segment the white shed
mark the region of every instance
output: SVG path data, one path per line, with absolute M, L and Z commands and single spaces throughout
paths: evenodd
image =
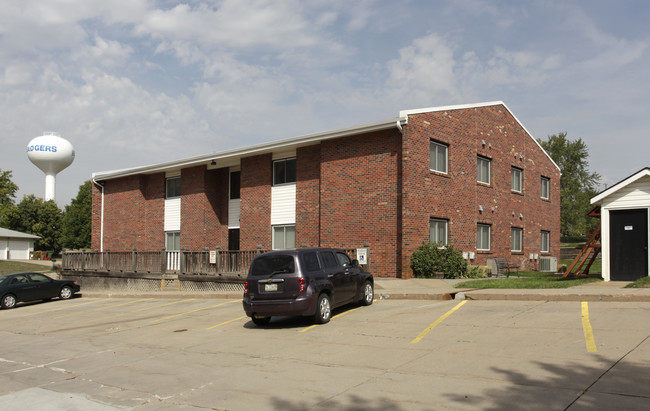
M 26 260 L 30 258 L 30 254 L 34 249 L 34 242 L 41 237 L 4 228 L 0 228 L 0 260 Z
M 605 281 L 632 281 L 649 275 L 650 252 L 648 248 L 650 227 L 649 217 L 650 211 L 650 167 L 646 167 L 633 175 L 625 179 L 600 193 L 591 199 L 591 203 L 601 207 L 601 233 L 602 275 Z

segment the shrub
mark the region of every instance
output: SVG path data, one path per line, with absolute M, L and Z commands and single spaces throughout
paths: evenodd
M 438 244 L 431 244 L 425 243 L 414 252 L 411 258 L 411 265 L 415 277 L 426 278 L 430 278 L 434 277 L 434 273 L 440 272 L 444 274 L 444 278 L 461 278 L 465 276 L 467 272 L 467 261 L 463 259 L 462 252 L 455 249 L 450 245 L 442 247 Z
M 488 277 L 488 273 L 491 273 L 491 268 L 487 266 L 468 266 L 467 273 L 465 277 L 466 278 L 484 278 Z

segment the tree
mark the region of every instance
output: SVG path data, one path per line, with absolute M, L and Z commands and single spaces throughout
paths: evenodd
M 0 170 L 0 226 L 5 227 L 5 217 L 15 206 L 15 194 L 19 187 L 11 180 L 12 176 L 12 170 L 4 171 Z
M 86 181 L 79 189 L 77 196 L 72 200 L 70 205 L 66 206 L 63 222 L 61 241 L 62 247 L 72 249 L 89 248 L 91 244 L 92 199 L 91 181 Z
M 588 171 L 588 159 L 589 155 L 587 146 L 580 138 L 572 141 L 567 138 L 567 132 L 562 132 L 556 135 L 550 135 L 546 141 L 538 140 L 540 144 L 557 164 L 560 168 L 562 173 L 561 180 L 561 224 L 560 229 L 562 237 L 580 237 L 596 227 L 599 223 L 596 219 L 586 216 L 591 208 L 590 199 L 597 194 L 601 175 Z
M 40 236 L 42 238 L 35 242 L 35 249 L 58 252 L 61 250 L 60 239 L 63 213 L 52 199 L 44 202 L 33 195 L 26 195 L 20 203 L 10 211 L 6 217 L 7 228 Z

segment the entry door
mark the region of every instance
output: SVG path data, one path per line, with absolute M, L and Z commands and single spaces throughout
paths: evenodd
M 648 209 L 634 209 L 628 210 L 610 211 L 610 279 L 621 281 L 633 281 L 640 278 L 648 276 Z

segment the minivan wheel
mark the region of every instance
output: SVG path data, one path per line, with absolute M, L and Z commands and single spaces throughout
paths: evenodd
M 364 306 L 368 306 L 372 304 L 373 303 L 374 295 L 374 290 L 373 285 L 370 281 L 366 281 L 363 287 L 363 297 L 360 302 L 360 304 Z
M 258 326 L 262 326 L 267 325 L 270 321 L 271 317 L 259 317 L 253 316 L 251 318 L 254 324 Z
M 327 294 L 323 293 L 319 295 L 319 296 L 316 308 L 316 312 L 314 317 L 314 321 L 318 324 L 324 324 L 330 321 L 331 313 L 331 302 L 330 298 Z

